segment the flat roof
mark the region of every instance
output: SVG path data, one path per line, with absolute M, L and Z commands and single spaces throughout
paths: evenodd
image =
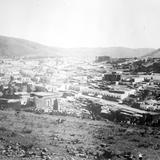
M 128 91 L 133 90 L 127 87 L 128 86 L 121 85 L 109 85 L 111 88 L 117 91 Z
M 130 107 L 126 107 L 128 108 L 120 108 L 120 110 L 128 112 L 127 111 L 129 112 L 143 114 L 147 114 L 156 115 L 160 115 L 160 113 L 147 111 L 134 108 Z
M 4 98 L 0 98 L 0 101 L 7 101 L 8 103 L 19 102 L 19 99 L 12 99 L 14 98 L 10 99 Z
M 54 93 L 46 92 L 32 92 L 31 95 L 40 96 L 40 97 L 47 96 L 55 96 L 55 94 Z
M 31 93 L 25 92 L 16 92 L 13 94 L 18 95 L 29 95 Z

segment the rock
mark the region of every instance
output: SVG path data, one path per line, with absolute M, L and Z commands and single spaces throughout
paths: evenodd
M 120 156 L 124 155 L 124 152 L 122 151 L 116 150 L 115 153 L 116 156 L 120 157 Z
M 5 154 L 6 152 L 6 150 L 4 148 L 2 151 L 2 154 Z
M 130 128 L 128 128 L 125 132 L 126 135 L 134 135 L 136 132 L 134 129 Z
M 97 157 L 102 157 L 103 156 L 105 152 L 103 151 L 97 151 L 97 155 L 96 153 Z
M 107 144 L 105 143 L 101 143 L 100 146 L 103 147 L 107 147 Z
M 51 158 L 48 154 L 48 156 L 46 156 L 46 160 L 51 160 Z
M 105 148 L 104 150 L 103 157 L 108 158 L 112 158 L 115 154 L 110 148 Z
M 48 152 L 48 149 L 47 148 L 43 148 L 42 151 L 44 152 Z
M 146 134 L 146 130 L 145 129 L 141 129 L 139 132 L 142 137 Z
M 87 154 L 79 154 L 79 157 L 84 158 L 88 157 L 85 155 Z
M 64 122 L 65 121 L 67 120 L 63 119 L 60 118 L 55 121 L 59 124 Z
M 25 155 L 25 151 L 24 150 L 20 150 L 19 155 L 20 157 L 24 157 Z
M 160 148 L 160 144 L 156 144 L 154 147 L 155 150 L 159 150 Z

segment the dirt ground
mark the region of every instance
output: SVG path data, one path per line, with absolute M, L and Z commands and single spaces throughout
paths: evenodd
M 21 112 L 17 115 L 14 111 L 0 111 L 0 159 L 8 160 L 33 159 L 37 160 L 41 159 L 52 160 L 105 160 L 109 159 L 116 160 L 122 160 L 129 159 L 132 154 L 134 159 L 138 159 L 138 154 L 141 153 L 143 154 L 143 159 L 148 160 L 160 160 L 160 129 L 156 128 L 149 128 L 141 126 L 130 126 L 126 124 L 115 124 L 109 121 L 95 121 L 91 120 L 65 116 L 60 116 L 41 114 L 37 114 L 25 112 Z

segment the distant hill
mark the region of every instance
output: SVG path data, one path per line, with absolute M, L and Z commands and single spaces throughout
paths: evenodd
M 0 36 L 0 56 L 106 56 L 122 58 L 125 57 L 139 57 L 145 55 L 154 51 L 154 49 L 146 48 L 135 49 L 120 47 L 97 48 L 59 48 L 46 46 L 35 42 L 32 42 L 30 41 L 17 38 L 8 37 L 2 36 Z
M 44 45 L 43 45 L 33 42 L 26 40 L 15 38 L 8 37 L 2 36 L 0 36 L 0 56 L 57 56 L 56 51 L 57 53 L 57 49 L 55 48 L 48 47 Z
M 157 49 L 143 56 L 144 57 L 149 57 L 156 58 L 160 58 L 160 48 L 158 49 Z
M 134 49 L 122 47 L 108 47 L 106 48 L 75 48 L 65 49 L 61 49 L 60 55 L 75 55 L 79 56 L 83 55 L 84 57 L 84 55 L 89 56 L 107 56 L 120 58 L 129 57 L 140 57 L 153 51 L 155 50 L 151 48 L 142 48 Z

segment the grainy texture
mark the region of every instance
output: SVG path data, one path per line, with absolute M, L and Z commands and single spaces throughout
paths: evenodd
M 75 159 L 89 159 L 87 160 L 96 159 L 101 160 L 109 158 L 114 159 L 125 159 L 132 153 L 136 158 L 139 152 L 144 154 L 145 159 L 150 159 L 155 160 L 159 159 L 160 153 L 160 131 L 157 129 L 141 127 L 134 127 L 126 125 L 113 124 L 112 122 L 94 121 L 86 119 L 81 119 L 72 117 L 62 116 L 40 115 L 29 113 L 22 112 L 17 116 L 14 111 L 0 111 L 0 143 L 1 141 L 0 151 L 1 159 L 43 159 L 41 158 L 47 159 L 46 157 L 58 159 Z M 42 154 L 44 149 L 47 149 L 43 158 Z M 26 153 L 20 153 L 22 149 Z

